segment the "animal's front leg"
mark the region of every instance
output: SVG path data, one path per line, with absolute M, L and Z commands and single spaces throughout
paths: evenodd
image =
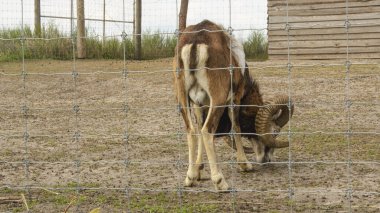
M 254 170 L 252 165 L 248 160 L 244 151 L 244 148 L 242 142 L 241 136 L 241 132 L 238 114 L 239 114 L 239 110 L 238 106 L 233 108 L 228 110 L 229 117 L 231 121 L 232 125 L 232 130 L 234 131 L 233 138 L 232 142 L 236 144 L 232 144 L 234 148 L 236 145 L 237 155 L 237 160 L 240 167 L 242 171 L 250 171 Z

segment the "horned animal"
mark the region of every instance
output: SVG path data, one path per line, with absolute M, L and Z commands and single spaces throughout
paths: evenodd
M 271 162 L 274 148 L 284 148 L 289 146 L 288 142 L 278 142 L 276 139 L 280 132 L 282 127 L 288 122 L 289 116 L 291 117 L 294 111 L 294 106 L 287 96 L 280 96 L 275 99 L 276 100 L 264 102 L 257 83 L 255 81 L 247 92 L 247 96 L 242 99 L 239 115 L 239 119 L 241 130 L 241 136 L 248 139 L 252 143 L 253 147 L 243 147 L 246 154 L 256 153 L 256 162 L 262 163 Z M 227 136 L 231 129 L 231 122 L 228 117 L 226 109 L 220 121 L 216 133 L 216 137 L 224 137 L 225 142 L 232 148 L 236 150 L 236 144 L 233 138 Z M 258 116 L 259 120 L 255 120 Z M 259 126 L 259 130 L 255 128 Z M 290 111 L 288 108 L 290 106 Z
M 273 148 L 287 146 L 286 142 L 280 142 L 270 135 L 264 134 L 273 128 L 273 119 L 277 118 L 279 126 L 287 124 L 287 118 L 283 114 L 289 113 L 288 107 L 283 107 L 283 104 L 263 108 L 257 107 L 238 107 L 243 103 L 255 103 L 263 106 L 261 95 L 245 65 L 245 54 L 242 46 L 235 38 L 231 36 L 220 26 L 208 20 L 204 20 L 198 24 L 189 26 L 180 34 L 173 63 L 174 84 L 178 103 L 186 127 L 189 157 L 188 171 L 185 180 L 185 186 L 194 186 L 200 175 L 200 171 L 203 167 L 202 160 L 203 146 L 207 155 L 211 172 L 211 179 L 217 191 L 229 190 L 229 186 L 223 175 L 217 160 L 214 139 L 219 125 L 219 132 L 226 132 L 233 131 L 233 144 L 237 151 L 237 161 L 242 171 L 249 171 L 254 168 L 247 159 L 242 142 L 242 131 L 240 122 L 245 119 L 249 119 L 242 124 L 256 125 L 253 130 L 260 134 L 258 141 L 266 147 Z M 231 122 L 221 122 L 221 118 L 227 119 Z M 192 122 L 192 113 L 194 115 L 196 122 Z M 233 102 L 233 107 L 225 108 Z M 282 110 L 280 117 L 278 111 Z M 253 127 L 248 127 L 251 132 Z

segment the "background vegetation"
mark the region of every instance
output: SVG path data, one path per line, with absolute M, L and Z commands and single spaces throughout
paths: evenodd
M 53 59 L 66 60 L 71 59 L 73 50 L 72 41 L 69 34 L 62 32 L 55 25 L 51 24 L 42 28 L 41 39 L 29 39 L 31 38 L 38 38 L 28 25 L 24 29 L 24 43 L 25 47 L 24 49 L 25 59 Z M 123 59 L 123 49 L 125 45 L 127 59 L 133 59 L 134 55 L 134 46 L 131 36 L 124 41 L 118 37 L 112 37 L 107 39 L 103 42 L 100 36 L 92 36 L 87 32 L 88 38 L 86 39 L 87 49 L 87 58 L 92 59 Z M 142 38 L 142 58 L 145 60 L 172 57 L 174 53 L 174 49 L 176 44 L 176 40 L 175 36 L 171 35 L 162 34 L 158 31 L 154 32 L 146 31 Z M 21 28 L 15 29 L 6 29 L 0 30 L 0 61 L 5 61 L 20 60 L 23 51 L 21 39 L 22 33 Z M 252 32 L 243 44 L 247 59 L 256 60 L 265 60 L 268 56 L 267 52 L 268 48 L 266 36 L 261 32 Z

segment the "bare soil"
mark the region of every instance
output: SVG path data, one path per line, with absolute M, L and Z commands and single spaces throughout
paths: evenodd
M 72 61 L 39 60 L 25 61 L 26 79 L 21 76 L 22 64 L 18 62 L 0 63 L 0 198 L 25 194 L 29 209 L 33 212 L 64 212 L 65 208 L 70 212 L 87 212 L 100 206 L 102 212 L 288 212 L 380 212 L 380 67 L 377 62 L 371 65 L 352 65 L 348 74 L 342 61 L 333 66 L 325 66 L 315 62 L 306 61 L 294 62 L 290 73 L 284 61 L 250 62 L 251 73 L 260 84 L 265 100 L 281 94 L 290 94 L 295 104 L 295 112 L 289 126 L 284 126 L 284 132 L 291 132 L 290 137 L 286 134 L 279 137 L 284 140 L 291 139 L 290 149 L 276 150 L 274 163 L 265 165 L 255 165 L 255 171 L 248 173 L 239 172 L 234 151 L 218 139 L 217 150 L 223 173 L 234 190 L 228 193 L 216 193 L 209 178 L 209 168 L 207 163 L 201 180 L 196 187 L 184 188 L 183 183 L 187 169 L 187 144 L 182 119 L 177 112 L 177 106 L 172 88 L 171 59 L 149 61 L 126 61 L 127 76 L 123 75 L 124 61 L 106 60 L 78 60 L 74 67 Z M 27 212 L 24 203 L 0 203 L 0 212 Z M 79 74 L 73 79 L 72 70 Z M 248 155 L 254 164 L 254 155 Z M 322 62 L 330 65 L 335 62 Z

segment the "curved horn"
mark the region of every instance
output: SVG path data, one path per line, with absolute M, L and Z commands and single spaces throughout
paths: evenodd
M 229 146 L 236 151 L 237 150 L 236 146 L 236 142 L 235 144 L 234 139 L 230 139 L 232 138 L 228 136 L 223 138 L 225 139 L 224 140 L 228 145 Z M 250 154 L 254 153 L 254 149 L 251 147 L 243 146 L 244 152 L 244 153 L 249 154 Z
M 290 146 L 288 141 L 277 141 L 271 131 L 271 122 L 273 122 L 274 117 L 281 109 L 281 113 L 274 121 L 278 126 L 282 127 L 289 121 L 289 117 L 293 115 L 294 107 L 290 99 L 291 108 L 289 113 L 289 106 L 288 108 L 289 98 L 286 96 L 282 96 L 269 103 L 267 106 L 260 108 L 257 114 L 255 124 L 257 133 L 262 140 L 265 145 L 269 147 L 276 148 L 282 148 Z
M 290 101 L 288 96 L 282 96 L 278 98 L 274 101 L 275 106 L 276 105 L 281 105 L 282 114 L 275 120 L 275 123 L 282 128 L 284 126 L 288 123 L 290 117 L 291 117 L 292 117 L 294 110 L 294 105 L 291 99 Z M 288 105 L 290 102 L 290 111 L 289 113 L 289 109 Z M 290 114 L 290 116 L 288 115 Z

